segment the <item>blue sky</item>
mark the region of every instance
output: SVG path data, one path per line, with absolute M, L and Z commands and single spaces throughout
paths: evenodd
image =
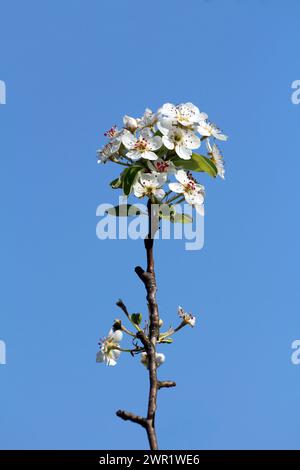
M 300 77 L 299 46 L 300 6 L 298 1 L 172 0 L 146 2 L 134 0 L 109 2 L 74 0 L 70 1 L 0 0 L 0 48 L 1 52 L 0 80 L 7 82 L 7 104 L 0 106 L 1 295 L 0 300 L 0 338 L 7 344 L 7 365 L 0 367 L 0 446 L 4 449 L 107 449 L 146 448 L 146 438 L 141 428 L 114 417 L 115 409 L 124 408 L 142 414 L 146 407 L 147 376 L 138 361 L 124 355 L 116 368 L 107 368 L 95 363 L 98 338 L 106 334 L 117 313 L 115 302 L 120 296 L 132 311 L 145 311 L 144 289 L 132 269 L 145 261 L 142 241 L 101 241 L 96 238 L 96 206 L 102 202 L 116 202 L 116 195 L 106 184 L 116 175 L 116 168 L 96 166 L 95 151 L 103 143 L 103 132 L 125 114 L 141 115 L 147 105 L 155 109 L 165 102 L 193 101 L 226 131 L 231 138 L 223 147 L 227 165 L 226 181 L 201 178 L 207 189 L 204 250 L 187 252 L 182 241 L 159 241 L 156 246 L 158 293 L 161 316 L 170 324 L 175 317 L 178 303 L 198 316 L 197 328 L 179 333 L 174 344 L 163 349 L 168 359 L 160 370 L 160 377 L 177 381 L 177 389 L 160 391 L 157 425 L 161 449 L 299 449 L 300 393 L 300 366 L 291 365 L 291 342 L 300 338 L 299 247 L 299 141 L 300 107 L 291 103 L 291 83 Z

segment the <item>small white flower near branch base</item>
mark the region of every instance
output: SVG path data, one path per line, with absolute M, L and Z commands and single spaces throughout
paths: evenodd
M 100 344 L 100 350 L 97 354 L 96 358 L 96 362 L 103 362 L 107 364 L 105 365 L 111 366 L 115 366 L 119 357 L 121 353 L 119 349 L 121 341 L 123 337 L 123 334 L 121 330 L 114 331 L 111 329 L 107 337 L 100 341 L 99 346 Z
M 178 314 L 181 319 L 183 323 L 190 325 L 192 327 L 194 327 L 196 322 L 196 317 L 189 313 L 186 313 L 182 307 L 180 305 L 178 308 Z
M 162 353 L 156 353 L 156 363 L 157 367 L 160 367 L 165 361 L 165 355 Z M 149 362 L 148 355 L 146 352 L 142 352 L 140 361 L 148 370 L 149 366 Z

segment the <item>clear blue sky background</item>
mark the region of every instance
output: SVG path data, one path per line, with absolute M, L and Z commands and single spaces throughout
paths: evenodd
M 155 109 L 163 102 L 193 101 L 224 129 L 231 139 L 223 146 L 227 163 L 227 181 L 202 179 L 207 188 L 205 248 L 197 252 L 185 252 L 183 241 L 159 242 L 156 248 L 160 311 L 168 325 L 175 317 L 178 303 L 198 316 L 197 329 L 182 331 L 174 345 L 165 348 L 167 362 L 160 370 L 161 377 L 178 381 L 178 388 L 160 393 L 157 423 L 161 448 L 192 449 L 299 448 L 300 396 L 300 367 L 291 365 L 291 342 L 300 338 L 299 245 L 299 145 L 300 107 L 291 104 L 291 83 L 300 77 L 299 41 L 300 5 L 298 1 L 185 0 L 117 1 L 0 0 L 1 27 L 0 32 L 1 63 L 0 78 L 7 83 L 7 106 L 0 106 L 1 295 L 0 300 L 0 339 L 7 341 L 7 366 L 0 366 L 0 446 L 4 449 L 58 448 L 83 449 L 146 448 L 146 438 L 141 428 L 114 417 L 115 409 L 123 408 L 141 413 L 145 411 L 147 376 L 138 361 L 124 355 L 115 369 L 95 364 L 98 338 L 106 334 L 113 318 L 120 315 L 113 304 L 121 296 L 132 311 L 145 311 L 144 289 L 132 269 L 145 260 L 142 241 L 99 241 L 95 235 L 97 205 L 102 202 L 115 202 L 117 195 L 106 185 L 114 176 L 117 168 L 96 166 L 95 151 L 103 143 L 103 132 L 125 113 L 139 116 L 147 105 Z

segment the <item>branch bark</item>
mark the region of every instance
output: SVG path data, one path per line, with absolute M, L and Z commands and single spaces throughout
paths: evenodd
M 166 381 L 157 381 L 156 345 L 159 334 L 159 312 L 156 298 L 157 286 L 156 282 L 153 250 L 154 246 L 154 236 L 157 229 L 157 221 L 152 213 L 152 204 L 149 198 L 148 205 L 148 216 L 149 226 L 148 235 L 144 241 L 147 259 L 147 268 L 145 272 L 140 266 L 135 267 L 135 272 L 144 284 L 147 294 L 147 299 L 149 314 L 149 337 L 142 331 L 138 331 L 137 336 L 144 346 L 148 359 L 149 383 L 149 391 L 147 417 L 143 418 L 132 413 L 120 410 L 115 414 L 124 420 L 129 420 L 140 425 L 146 429 L 150 448 L 152 450 L 158 450 L 158 444 L 155 426 L 155 418 L 157 406 L 157 393 L 160 388 L 168 388 L 176 386 L 176 382 Z M 123 303 L 118 305 L 128 316 L 128 312 Z

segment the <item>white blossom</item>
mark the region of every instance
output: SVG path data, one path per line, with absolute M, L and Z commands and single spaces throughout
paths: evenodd
M 119 130 L 117 126 L 112 126 L 109 130 L 104 133 L 104 135 L 108 138 L 110 142 L 119 148 L 121 144 L 123 133 L 124 135 L 124 129 Z
M 157 367 L 158 367 L 164 363 L 166 358 L 165 359 L 165 355 L 162 353 L 156 353 L 156 363 Z M 147 369 L 149 366 L 148 356 L 146 352 L 142 352 L 144 353 L 141 353 L 141 357 L 140 361 Z
M 156 160 L 158 157 L 154 152 L 159 149 L 162 145 L 162 141 L 161 137 L 151 135 L 151 133 L 144 130 L 139 137 L 137 137 L 131 133 L 128 132 L 123 135 L 122 140 L 123 144 L 129 151 L 126 155 L 129 159 L 136 160 L 142 158 L 150 160 Z
M 205 187 L 195 182 L 191 175 L 187 173 L 183 170 L 178 170 L 175 176 L 178 182 L 179 183 L 169 183 L 169 187 L 172 191 L 176 193 L 183 194 L 187 203 L 194 206 L 198 213 L 202 215 L 204 214 L 204 209 L 203 207 L 205 191 Z
M 155 173 L 160 173 L 165 175 L 172 174 L 176 172 L 176 168 L 172 161 L 168 160 L 164 160 L 160 158 L 153 162 L 148 160 L 147 164 L 150 170 Z
M 213 161 L 216 166 L 218 173 L 219 176 L 223 179 L 225 179 L 225 170 L 223 157 L 218 146 L 214 143 L 212 147 L 209 141 L 210 140 L 207 140 L 206 145 L 207 145 L 208 153 L 212 158 Z
M 201 113 L 198 107 L 189 102 L 187 103 L 183 103 L 176 106 L 170 103 L 166 103 L 159 109 L 158 114 L 159 120 L 164 119 L 170 120 L 175 124 L 179 123 L 180 125 L 185 126 L 192 126 L 204 120 L 208 117 L 205 113 Z
M 165 196 L 165 191 L 160 187 L 166 182 L 166 177 L 164 174 L 150 173 L 143 173 L 138 180 L 134 183 L 133 187 L 133 191 L 136 197 L 141 198 L 145 196 L 151 197 L 153 195 L 156 199 L 160 200 Z
M 201 143 L 200 139 L 192 130 L 188 129 L 180 128 L 173 125 L 166 121 L 160 123 L 159 128 L 163 135 L 162 140 L 165 147 L 170 150 L 175 150 L 176 154 L 182 159 L 187 160 L 191 159 L 192 154 L 192 150 L 200 147 Z
M 157 120 L 157 115 L 154 113 L 153 113 L 151 109 L 147 108 L 146 109 L 142 118 L 138 118 L 137 121 L 138 128 L 141 129 L 148 127 L 152 127 L 156 124 Z
M 100 343 L 100 350 L 97 354 L 96 358 L 96 362 L 103 362 L 107 364 L 105 365 L 111 366 L 115 366 L 120 355 L 121 351 L 117 349 L 123 337 L 123 334 L 121 330 L 112 331 L 112 328 L 109 332 L 107 337 L 103 339 Z
M 119 150 L 120 144 L 119 142 L 115 141 L 111 141 L 106 144 L 103 148 L 97 151 L 97 162 L 100 163 L 104 163 L 112 157 L 117 155 Z
M 123 118 L 123 122 L 125 129 L 129 130 L 130 132 L 134 132 L 137 128 L 138 126 L 137 121 L 135 118 L 125 115 Z
M 197 127 L 197 131 L 203 136 L 205 137 L 209 137 L 211 136 L 217 139 L 223 141 L 225 141 L 229 138 L 225 135 L 221 133 L 223 132 L 214 124 L 209 122 L 203 121 L 201 121 Z
M 196 322 L 196 317 L 191 314 L 186 313 L 182 307 L 180 305 L 178 308 L 178 314 L 180 318 L 181 318 L 184 323 L 188 324 L 192 327 L 194 327 Z

